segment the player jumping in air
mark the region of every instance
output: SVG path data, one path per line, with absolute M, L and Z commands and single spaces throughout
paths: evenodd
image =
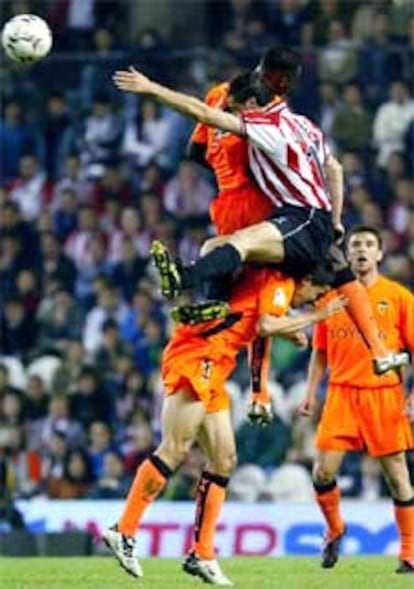
M 167 250 L 159 242 L 154 244 L 153 257 L 161 275 L 163 295 L 173 299 L 184 289 L 197 287 L 205 281 L 222 276 L 228 276 L 239 270 L 244 262 L 279 264 L 287 274 L 294 276 L 304 275 L 331 250 L 337 271 L 336 288 L 349 299 L 347 310 L 358 328 L 373 358 L 375 372 L 381 374 L 408 363 L 408 354 L 395 354 L 388 351 L 380 339 L 367 294 L 350 269 L 340 249 L 331 247 L 337 235 L 344 234 L 341 220 L 343 192 L 341 167 L 330 153 L 320 129 L 307 118 L 292 112 L 286 102 L 286 96 L 299 77 L 301 69 L 300 56 L 295 50 L 281 46 L 267 51 L 257 71 L 257 83 L 263 102 L 268 101 L 265 107 L 236 115 L 207 105 L 195 98 L 163 87 L 132 68 L 128 71 L 115 72 L 114 82 L 121 90 L 147 94 L 170 107 L 207 124 L 246 138 L 249 143 L 249 166 L 257 184 L 275 205 L 278 211 L 268 220 L 238 231 L 229 237 L 221 236 L 207 242 L 203 257 L 187 268 L 181 268 L 170 259 Z

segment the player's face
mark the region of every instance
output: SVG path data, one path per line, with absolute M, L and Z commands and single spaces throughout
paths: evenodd
M 377 270 L 378 264 L 382 258 L 382 254 L 377 237 L 374 234 L 367 231 L 367 232 L 356 233 L 349 238 L 347 249 L 347 255 L 350 266 L 353 271 L 358 274 L 365 274 L 374 270 Z
M 250 97 L 244 102 L 238 102 L 230 95 L 228 98 L 228 106 L 232 113 L 239 113 L 243 110 L 248 109 L 253 109 L 259 107 L 256 99 L 254 96 Z
M 313 284 L 310 280 L 304 279 L 298 284 L 297 284 L 294 295 L 292 299 L 291 306 L 295 308 L 305 304 L 312 303 L 319 299 L 329 291 L 331 287 L 327 285 L 317 285 Z

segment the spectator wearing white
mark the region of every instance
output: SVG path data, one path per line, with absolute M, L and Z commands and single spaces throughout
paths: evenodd
M 381 167 L 386 167 L 390 155 L 394 152 L 404 153 L 404 136 L 411 121 L 414 120 L 414 101 L 411 96 L 408 86 L 404 81 L 400 80 L 395 82 L 391 85 L 390 92 L 390 100 L 380 106 L 374 118 L 373 131 L 373 136 L 374 144 L 378 151 L 377 163 Z
M 199 174 L 195 165 L 188 161 L 183 161 L 180 165 L 177 175 L 166 184 L 164 191 L 164 203 L 166 210 L 170 212 L 180 219 L 184 219 L 188 217 L 208 214 L 209 206 L 214 194 L 213 186 Z
M 148 258 L 148 254 L 152 237 L 150 233 L 143 228 L 139 212 L 135 207 L 127 207 L 122 210 L 120 220 L 120 225 L 119 229 L 109 236 L 108 253 L 108 257 L 111 263 L 116 263 L 121 261 L 122 257 L 122 248 L 125 239 L 131 239 L 134 244 L 136 252 L 140 258 Z
M 96 213 L 90 206 L 84 206 L 78 210 L 78 224 L 77 229 L 70 234 L 65 245 L 65 254 L 74 262 L 77 269 L 79 270 L 86 265 L 90 264 L 92 260 L 91 249 L 91 244 L 94 238 L 100 235 Z
M 91 354 L 96 354 L 97 350 L 103 345 L 103 333 L 102 328 L 106 319 L 113 318 L 119 326 L 124 319 L 128 310 L 127 306 L 120 302 L 117 292 L 113 288 L 106 286 L 99 295 L 97 305 L 91 309 L 86 316 L 83 334 L 83 345 L 86 351 Z
M 167 150 L 170 126 L 169 119 L 163 115 L 161 106 L 156 102 L 150 99 L 144 99 L 139 110 L 137 117 L 127 123 L 123 136 L 121 151 L 131 162 L 134 166 L 140 169 L 146 167 L 152 160 L 162 167 L 168 166 Z
M 18 205 L 23 219 L 30 222 L 36 220 L 45 204 L 46 196 L 46 173 L 40 168 L 38 160 L 35 155 L 27 155 L 20 158 L 19 167 L 20 176 L 14 181 L 9 194 L 10 199 Z
M 319 64 L 319 73 L 322 81 L 342 84 L 349 82 L 354 79 L 357 72 L 357 66 L 355 49 L 352 41 L 348 36 L 344 23 L 334 19 L 329 25 L 328 34 L 328 41 L 325 47 L 321 49 Z
M 95 96 L 92 107 L 92 112 L 86 119 L 83 140 L 83 149 L 81 154 L 81 158 L 83 165 L 87 166 L 87 177 L 100 177 L 104 174 L 105 163 L 109 163 L 117 154 L 122 131 L 122 123 L 120 117 L 113 112 L 111 103 L 105 95 L 101 94 Z
M 52 210 L 55 210 L 59 208 L 61 195 L 65 190 L 72 190 L 76 195 L 76 201 L 78 205 L 84 205 L 90 203 L 92 184 L 86 180 L 84 172 L 81 167 L 79 155 L 71 154 L 66 158 L 64 166 L 64 172 L 60 180 L 56 183 L 53 195 L 52 206 Z

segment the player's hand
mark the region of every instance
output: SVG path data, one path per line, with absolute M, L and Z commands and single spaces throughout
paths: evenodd
M 154 83 L 150 79 L 133 67 L 131 65 L 128 70 L 120 70 L 116 71 L 113 77 L 114 83 L 120 90 L 137 93 L 149 93 L 153 87 Z
M 345 228 L 341 222 L 339 222 L 334 224 L 334 229 L 335 241 L 337 244 L 341 244 L 344 240 L 345 234 Z
M 272 410 L 271 403 L 265 403 L 257 401 L 250 401 L 247 412 L 248 420 L 251 424 L 257 424 L 262 426 L 266 426 L 270 424 L 273 419 L 273 415 Z
M 410 422 L 414 423 L 414 392 L 412 392 L 406 399 L 404 412 L 408 415 Z
M 307 395 L 301 402 L 299 405 L 298 410 L 299 415 L 303 417 L 311 417 L 313 414 L 315 410 L 316 404 L 316 400 L 313 396 Z
M 309 341 L 307 336 L 305 332 L 303 331 L 298 331 L 289 335 L 288 338 L 293 343 L 299 348 L 305 349 L 308 347 Z
M 343 310 L 346 306 L 349 300 L 345 296 L 341 295 L 329 301 L 320 309 L 318 313 L 321 320 L 324 320 L 329 318 Z

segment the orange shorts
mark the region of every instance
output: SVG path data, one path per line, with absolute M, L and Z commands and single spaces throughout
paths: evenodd
M 235 360 L 228 356 L 211 352 L 208 345 L 204 346 L 191 340 L 178 342 L 172 340 L 174 346 L 168 345 L 164 352 L 161 372 L 166 396 L 174 394 L 180 389 L 185 388 L 193 393 L 194 398 L 200 400 L 205 406 L 208 413 L 213 413 L 229 408 L 230 400 L 225 385 L 228 378 L 235 366 Z
M 372 388 L 362 388 L 331 384 L 328 389 L 327 397 L 317 431 L 316 442 L 316 447 L 323 451 L 333 450 L 354 451 L 366 450 L 373 457 L 384 456 L 414 448 L 413 435 L 408 417 L 404 412 L 404 392 L 401 384 L 392 387 Z
M 238 230 L 263 221 L 271 215 L 275 208 L 272 202 L 257 188 L 253 185 L 247 184 L 236 190 L 227 190 L 219 193 L 210 206 L 210 216 L 213 223 L 217 229 L 218 235 L 228 235 L 233 233 Z

